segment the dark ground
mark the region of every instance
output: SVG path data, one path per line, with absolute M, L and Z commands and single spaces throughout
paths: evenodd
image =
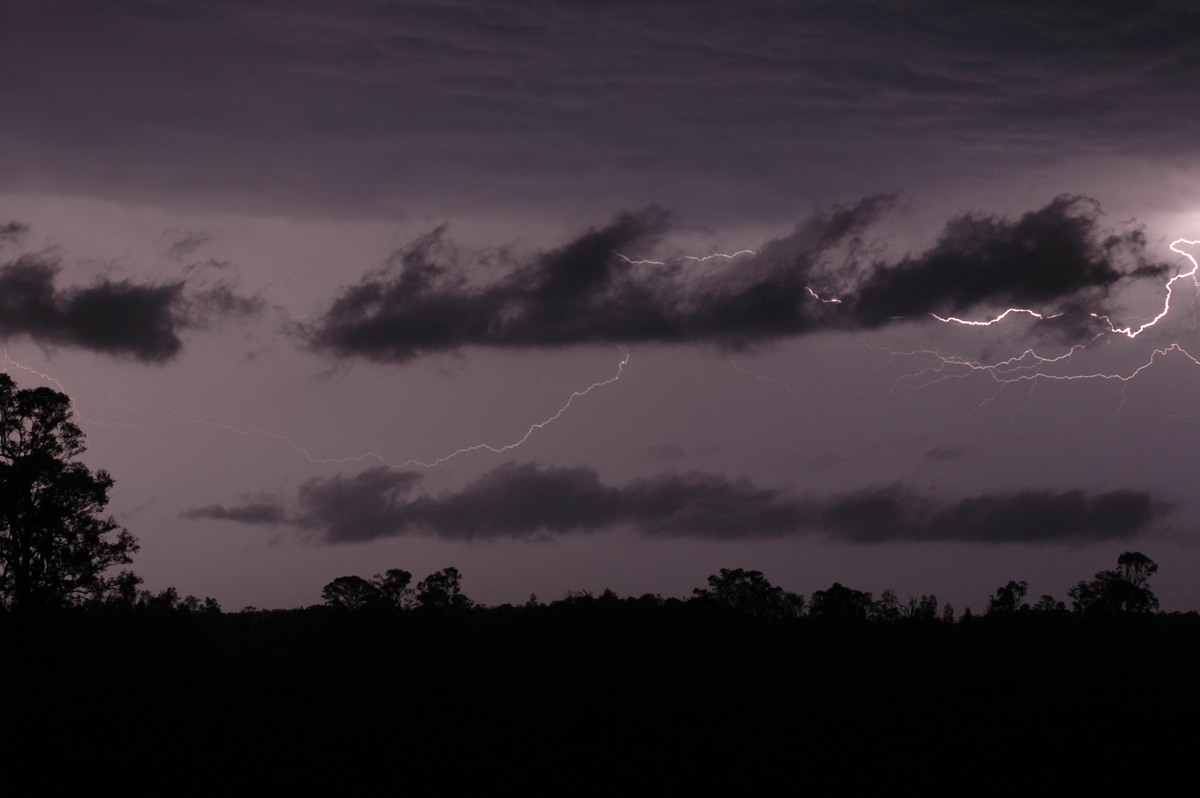
M 329 782 L 376 772 L 552 786 L 558 778 L 569 793 L 607 794 L 644 780 L 672 785 L 788 779 L 839 785 L 894 783 L 970 772 L 1001 780 L 1032 772 L 1052 782 L 1082 768 L 1094 773 L 1131 760 L 1148 762 L 1194 740 L 1200 658 L 1200 618 L 1194 614 L 1092 619 L 1072 614 L 1031 614 L 961 623 L 822 624 L 811 619 L 771 622 L 626 602 L 608 607 L 504 608 L 448 613 L 403 612 L 353 613 L 327 609 L 229 614 L 93 612 L 36 619 L 0 618 L 0 677 L 8 686 L 6 751 L 21 765 L 85 772 L 135 760 L 211 776 L 214 763 L 263 776 Z

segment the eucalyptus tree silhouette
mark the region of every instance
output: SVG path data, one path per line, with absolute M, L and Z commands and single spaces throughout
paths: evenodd
M 1000 615 L 1009 614 L 1029 609 L 1029 605 L 1023 601 L 1028 591 L 1028 583 L 1023 580 L 1019 582 L 1010 580 L 1006 585 L 997 589 L 994 596 L 989 600 L 987 615 Z
M 85 451 L 83 433 L 73 421 L 70 398 L 48 388 L 18 389 L 9 374 L 0 374 L 0 598 L 8 608 L 21 612 L 67 606 L 100 596 L 114 581 L 104 575 L 110 567 L 128 563 L 138 548 L 135 537 L 109 517 L 102 516 L 113 480 L 105 470 L 92 471 L 74 459 Z
M 1076 611 L 1099 613 L 1147 613 L 1157 610 L 1159 606 L 1158 599 L 1149 586 L 1148 580 L 1158 569 L 1158 564 L 1140 552 L 1124 552 L 1118 559 L 1118 567 L 1114 570 L 1098 572 L 1093 580 L 1081 581 L 1068 591 Z
M 461 576 L 457 568 L 449 567 L 428 576 L 417 585 L 416 598 L 418 606 L 428 609 L 464 609 L 473 606 L 473 602 L 461 592 L 460 582 Z
M 322 598 L 330 605 L 336 608 L 346 610 L 358 610 L 381 606 L 382 598 L 379 588 L 370 582 L 356 575 L 340 577 L 325 585 L 322 591 Z
M 826 590 L 814 592 L 810 607 L 810 616 L 840 622 L 857 622 L 866 621 L 870 616 L 874 603 L 871 593 L 848 588 L 836 582 Z
M 410 572 L 398 568 L 388 569 L 384 575 L 377 574 L 371 582 L 378 590 L 382 601 L 387 607 L 395 609 L 405 609 L 411 607 L 414 602 L 413 591 L 410 585 L 412 576 Z
M 760 571 L 722 568 L 719 573 L 708 576 L 708 589 L 693 589 L 693 599 L 737 613 L 760 618 L 771 618 L 782 619 L 799 617 L 803 608 L 804 598 L 771 584 Z

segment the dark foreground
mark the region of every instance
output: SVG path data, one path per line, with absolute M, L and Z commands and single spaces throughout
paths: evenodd
M 990 783 L 1034 770 L 1047 786 L 1079 769 L 1113 768 L 1119 762 L 1159 760 L 1193 744 L 1200 699 L 1200 615 L 1112 617 L 1030 613 L 960 622 L 828 623 L 806 618 L 771 622 L 680 607 L 640 606 L 633 600 L 609 606 L 474 609 L 460 612 L 339 612 L 329 608 L 236 614 L 94 612 L 29 619 L 0 616 L 0 677 L 7 686 L 4 713 L 8 762 L 38 769 L 129 767 L 131 760 L 213 776 L 213 766 L 325 783 L 385 770 L 406 779 L 420 773 L 533 785 L 567 778 L 572 795 L 621 793 L 631 778 L 678 785 L 788 778 L 843 785 L 932 778 L 931 774 L 972 771 Z

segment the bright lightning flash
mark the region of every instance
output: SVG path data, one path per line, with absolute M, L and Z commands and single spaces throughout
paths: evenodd
M 1160 359 L 1172 353 L 1178 353 L 1200 368 L 1200 359 L 1177 343 L 1154 349 L 1147 360 L 1127 373 L 1099 372 L 1067 374 L 1045 372 L 1045 367 L 1070 361 L 1074 355 L 1086 348 L 1087 344 L 1073 346 L 1066 353 L 1048 358 L 1028 348 L 1019 355 L 993 363 L 986 363 L 929 350 L 890 354 L 932 356 L 938 361 L 937 365 L 902 379 L 912 380 L 927 376 L 930 380 L 921 384 L 925 387 L 949 379 L 961 378 L 971 373 L 985 373 L 997 382 L 1004 383 L 1040 380 L 1061 381 L 1086 380 L 1111 380 L 1126 382 L 1133 380 Z M 1138 326 L 1116 326 L 1108 316 L 1092 313 L 1092 317 L 1103 321 L 1107 327 L 1088 344 L 1105 335 L 1119 335 L 1133 340 L 1163 320 L 1170 312 L 1176 282 L 1188 278 L 1200 292 L 1200 265 L 1194 256 L 1180 247 L 1200 245 L 1200 241 L 1180 238 L 1171 243 L 1170 250 L 1188 259 L 1192 268 L 1180 272 L 1166 281 L 1163 307 L 1154 317 Z M 940 322 L 964 326 L 983 327 L 995 325 L 1012 314 L 1025 314 L 1040 320 L 1053 319 L 1063 314 L 1047 316 L 1029 308 L 1009 308 L 992 319 L 971 320 L 933 315 Z M 959 367 L 965 371 L 945 373 L 950 367 Z
M 1107 316 L 1095 313 L 1089 314 L 1094 318 L 1102 320 L 1108 325 L 1107 333 L 1123 335 L 1131 339 L 1136 338 L 1146 330 L 1154 326 L 1170 313 L 1175 282 L 1188 277 L 1200 291 L 1200 278 L 1198 274 L 1200 267 L 1195 257 L 1186 251 L 1179 248 L 1180 244 L 1197 245 L 1200 241 L 1179 238 L 1172 242 L 1169 249 L 1188 259 L 1191 264 L 1191 269 L 1177 274 L 1168 280 L 1165 286 L 1165 296 L 1162 309 L 1150 320 L 1137 327 L 1117 327 Z M 935 314 L 929 314 L 942 323 L 953 323 L 965 326 L 990 326 L 1013 314 L 1027 314 L 1039 320 L 1055 319 L 1063 314 L 1047 316 L 1031 309 L 1023 308 L 1009 308 L 994 318 L 987 320 L 966 320 L 955 317 L 942 317 Z

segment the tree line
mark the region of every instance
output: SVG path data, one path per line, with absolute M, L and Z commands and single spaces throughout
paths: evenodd
M 708 577 L 706 588 L 696 588 L 686 602 L 717 611 L 762 620 L 785 620 L 807 617 L 846 622 L 921 620 L 949 622 L 973 617 L 969 607 L 958 619 L 951 604 L 940 605 L 936 596 L 931 594 L 901 600 L 893 589 L 885 589 L 878 600 L 869 592 L 852 589 L 835 582 L 829 589 L 815 591 L 809 599 L 771 583 L 759 570 L 723 569 Z M 1125 552 L 1118 557 L 1116 569 L 1100 571 L 1091 580 L 1082 580 L 1068 590 L 1071 607 L 1047 594 L 1032 603 L 1026 601 L 1028 582 L 1013 580 L 998 588 L 989 599 L 985 615 L 998 616 L 1032 613 L 1076 613 L 1097 615 L 1146 614 L 1159 610 L 1159 603 L 1148 582 L 1159 566 L 1141 552 Z M 323 587 L 321 595 L 326 605 L 340 611 L 420 610 L 465 610 L 478 606 L 462 592 L 460 571 L 452 566 L 431 574 L 412 587 L 412 573 L 396 567 L 369 579 L 354 575 L 339 577 Z M 588 593 L 568 593 L 563 602 L 578 603 L 594 598 Z M 685 601 L 648 594 L 641 599 L 656 603 Z M 605 591 L 601 599 L 618 599 L 612 591 Z M 538 606 L 537 597 L 532 595 L 526 607 Z
M 213 598 L 181 597 L 173 587 L 156 593 L 141 589 L 142 579 L 127 569 L 113 575 L 114 568 L 131 563 L 138 546 L 136 538 L 109 516 L 103 516 L 114 480 L 105 470 L 92 471 L 77 459 L 85 451 L 83 434 L 73 420 L 70 398 L 49 388 L 19 389 L 8 374 L 0 373 L 0 607 L 18 613 L 85 607 L 221 612 Z M 758 570 L 723 569 L 708 578 L 708 587 L 695 589 L 687 603 L 757 619 L 821 618 L 854 621 L 913 619 L 955 621 L 954 609 L 930 594 L 902 600 L 890 589 L 877 598 L 837 583 L 806 598 L 771 584 Z M 326 604 L 339 610 L 468 610 L 476 605 L 462 592 L 460 571 L 449 566 L 412 585 L 412 573 L 395 567 L 368 580 L 351 574 L 331 581 L 320 593 Z M 1076 584 L 1068 592 L 1073 612 L 1096 614 L 1144 614 L 1158 610 L 1159 603 L 1148 583 L 1159 567 L 1141 552 L 1127 552 L 1118 557 L 1117 566 Z M 1046 594 L 1031 604 L 1025 600 L 1029 585 L 1023 581 L 1009 581 L 992 595 L 985 614 L 1068 612 L 1066 604 Z M 565 600 L 579 602 L 590 594 L 569 594 Z M 681 601 L 649 596 L 652 601 Z

